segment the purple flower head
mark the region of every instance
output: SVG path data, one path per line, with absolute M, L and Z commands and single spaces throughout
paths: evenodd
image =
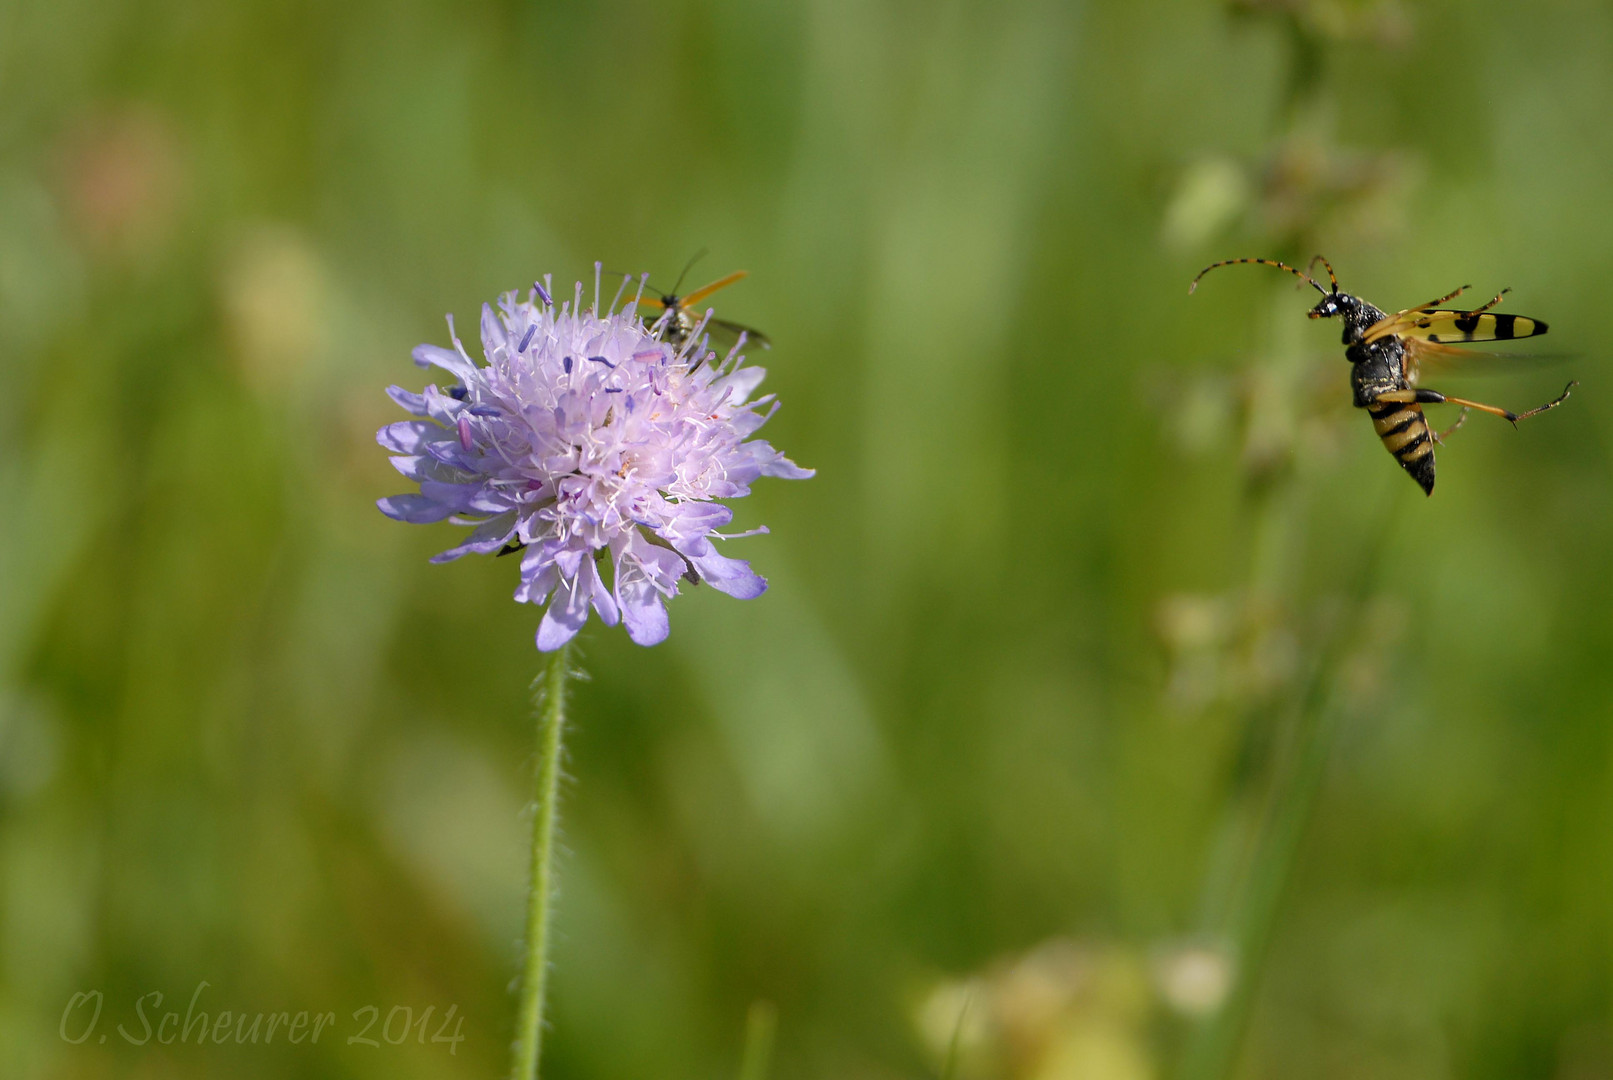
M 419 492 L 379 499 L 381 512 L 402 522 L 425 523 L 446 520 L 474 527 L 462 543 L 434 557 L 438 563 L 468 554 L 523 549 L 516 600 L 548 605 L 536 634 L 538 649 L 553 650 L 573 638 L 594 609 L 608 626 L 623 621 L 633 642 L 655 645 L 669 633 L 664 598 L 677 595 L 680 578 L 746 599 L 761 595 L 767 583 L 744 562 L 719 554 L 713 542 L 733 513 L 715 500 L 742 497 L 757 476 L 811 477 L 761 439 L 748 439 L 778 408 L 771 395 L 752 399 L 764 369 L 742 366 L 740 344 L 719 363 L 694 335 L 678 349 L 641 323 L 633 303 L 599 313 L 597 264 L 594 305 L 584 309 L 580 282 L 571 300 L 556 307 L 545 284 L 536 284 L 523 301 L 513 291 L 500 298 L 498 312 L 484 304 L 480 329 L 486 366 L 471 360 L 448 319 L 453 350 L 423 343 L 412 352 L 417 365 L 440 367 L 452 381 L 414 393 L 391 386 L 389 396 L 416 418 L 382 427 L 377 437 L 400 473 L 419 484 Z

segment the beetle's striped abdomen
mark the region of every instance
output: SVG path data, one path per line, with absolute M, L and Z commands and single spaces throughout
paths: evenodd
M 1427 426 L 1421 406 L 1415 403 L 1391 402 L 1379 402 L 1367 406 L 1376 431 L 1386 448 L 1427 494 L 1431 495 L 1435 477 L 1435 459 L 1432 435 Z

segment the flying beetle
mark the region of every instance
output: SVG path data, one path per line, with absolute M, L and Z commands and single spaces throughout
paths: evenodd
M 660 309 L 661 313 L 646 319 L 647 325 L 664 325 L 666 340 L 676 347 L 681 347 L 700 325 L 701 317 L 694 308 L 696 304 L 718 291 L 747 277 L 748 271 L 737 271 L 685 295 L 678 295 L 677 291 L 689 270 L 706 253 L 702 251 L 694 256 L 684 268 L 670 293 L 640 297 L 639 304 Z M 750 327 L 710 316 L 706 322 L 707 329 L 734 342 L 742 334 L 747 341 L 766 349 L 770 348 L 770 342 L 766 335 Z
M 1435 300 L 1391 314 L 1341 290 L 1333 269 L 1324 257 L 1317 256 L 1312 265 L 1319 261 L 1327 271 L 1331 291 L 1304 272 L 1279 261 L 1260 258 L 1239 258 L 1213 263 L 1195 276 L 1188 292 L 1192 293 L 1204 275 L 1218 267 L 1248 263 L 1274 267 L 1294 275 L 1321 292 L 1322 298 L 1307 314 L 1312 319 L 1341 317 L 1346 358 L 1352 363 L 1351 380 L 1354 407 L 1366 409 L 1384 446 L 1427 495 L 1432 495 L 1435 479 L 1434 446 L 1461 426 L 1471 408 L 1517 423 L 1561 405 L 1578 382 L 1570 382 L 1558 398 L 1522 413 L 1417 387 L 1420 363 L 1473 355 L 1455 348 L 1451 344 L 1521 339 L 1546 334 L 1547 323 L 1524 316 L 1491 311 L 1509 290 L 1504 289 L 1483 306 L 1470 310 L 1440 308 L 1471 287 L 1465 285 Z M 1455 403 L 1463 410 L 1455 424 L 1441 434 L 1426 425 L 1423 404 Z

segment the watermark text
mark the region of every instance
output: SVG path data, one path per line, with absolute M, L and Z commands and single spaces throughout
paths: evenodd
M 457 1005 L 451 1005 L 437 1018 L 435 1006 L 426 1006 L 418 1015 L 411 1006 L 395 1005 L 384 1013 L 379 1006 L 365 1004 L 351 1014 L 351 1022 L 339 1024 L 333 1011 L 236 1011 L 203 1009 L 203 993 L 212 985 L 205 980 L 197 985 L 182 1014 L 173 1010 L 163 1011 L 164 993 L 155 989 L 135 999 L 122 1019 L 104 1018 L 105 996 L 100 989 L 74 992 L 61 1014 L 58 1034 L 67 1044 L 106 1043 L 111 1036 L 133 1046 L 159 1045 L 318 1045 L 323 1036 L 327 1043 L 346 1032 L 345 1045 L 384 1046 L 446 1044 L 451 1056 L 464 1038 Z

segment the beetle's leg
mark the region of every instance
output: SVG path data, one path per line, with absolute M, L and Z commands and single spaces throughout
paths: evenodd
M 1499 304 L 1505 295 L 1511 291 L 1509 287 L 1504 289 L 1483 306 L 1466 313 L 1469 317 L 1477 315 L 1487 311 Z
M 1442 297 L 1432 300 L 1401 313 L 1406 314 L 1421 312 L 1451 301 L 1468 289 L 1473 287 L 1469 285 L 1463 285 Z
M 1436 443 L 1443 445 L 1445 440 L 1463 425 L 1470 411 L 1467 407 L 1463 407 L 1458 419 L 1448 428 L 1442 432 L 1435 433 L 1430 429 L 1431 436 Z
M 1566 400 L 1577 381 L 1571 381 L 1558 398 L 1520 414 L 1500 407 L 1460 398 L 1447 396 L 1430 389 L 1414 389 L 1386 391 L 1377 395 L 1375 400 L 1391 402 L 1416 402 L 1422 404 L 1449 403 L 1486 412 L 1504 419 L 1513 424 L 1554 408 Z

